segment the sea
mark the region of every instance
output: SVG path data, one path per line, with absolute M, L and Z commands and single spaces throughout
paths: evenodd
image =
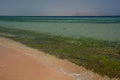
M 34 31 L 39 33 L 43 33 L 53 35 L 68 37 L 73 38 L 79 39 L 82 38 L 91 38 L 101 40 L 116 41 L 120 41 L 120 16 L 0 16 L 0 27 L 14 28 L 17 29 L 27 30 Z

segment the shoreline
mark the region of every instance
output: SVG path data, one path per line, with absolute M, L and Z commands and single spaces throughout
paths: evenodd
M 40 63 L 43 64 L 45 64 L 43 65 L 52 69 L 54 69 L 59 72 L 63 74 L 61 75 L 66 75 L 72 78 L 70 79 L 72 80 L 94 80 L 98 79 L 96 80 L 111 80 L 107 77 L 103 77 L 97 74 L 92 72 L 93 71 L 88 71 L 88 70 L 80 66 L 78 66 L 72 63 L 67 60 L 63 59 L 64 60 L 60 59 L 56 58 L 56 57 L 45 53 L 36 49 L 33 49 L 26 46 L 25 45 L 18 42 L 16 42 L 12 40 L 6 38 L 0 37 L 0 46 L 1 46 L 5 47 L 4 46 L 11 49 L 19 51 L 25 53 L 21 55 L 25 55 L 25 56 L 33 58 L 35 61 L 36 62 L 40 64 Z M 113 80 L 118 80 L 116 79 L 110 79 Z M 67 80 L 71 80 L 69 79 L 64 79 Z M 8 80 L 7 78 L 6 80 Z
M 58 70 L 48 66 L 46 65 L 48 64 L 43 61 L 36 59 L 38 58 L 33 56 L 27 55 L 26 54 L 26 53 L 31 54 L 38 52 L 36 51 L 24 46 L 24 45 L 21 44 L 5 38 L 1 38 L 0 36 L 0 79 L 3 80 L 24 80 L 22 79 L 29 80 L 41 80 L 39 79 L 45 80 L 49 80 L 47 79 L 54 80 L 61 80 L 60 78 L 62 78 L 62 80 L 76 80 L 74 78 L 68 75 L 64 74 L 63 73 L 58 71 Z
M 69 61 L 79 66 L 82 66 L 89 70 L 90 70 L 103 76 L 107 76 L 111 78 L 118 78 L 119 80 L 119 72 L 120 70 L 119 55 L 120 57 L 119 53 L 120 47 L 119 42 L 112 42 L 99 40 L 95 40 L 90 38 L 84 38 L 76 40 L 71 38 L 67 38 L 60 36 L 54 36 L 46 34 L 33 32 L 34 31 L 21 30 L 9 28 L 0 27 L 0 35 L 1 37 L 5 37 L 11 39 L 20 43 L 21 45 L 24 44 L 24 45 L 36 50 L 44 52 L 48 54 L 56 57 L 57 58 L 64 60 Z M 26 55 L 31 55 L 27 53 L 26 53 Z M 61 69 L 62 73 L 64 70 Z M 65 74 L 67 73 L 65 72 L 64 72 Z M 71 75 L 73 74 L 68 74 Z

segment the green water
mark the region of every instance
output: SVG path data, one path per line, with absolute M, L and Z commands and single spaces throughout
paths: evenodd
M 98 39 L 107 40 L 116 41 L 120 41 L 120 17 L 89 17 L 8 17 L 0 17 L 0 26 L 5 27 L 20 29 L 36 31 L 37 32 L 50 34 L 54 35 L 58 35 L 67 37 L 78 38 L 85 37 Z

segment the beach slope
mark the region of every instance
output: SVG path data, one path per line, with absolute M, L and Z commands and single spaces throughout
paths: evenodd
M 105 76 L 101 76 L 98 74 L 88 70 L 81 66 L 77 66 L 77 65 L 72 63 L 65 59 L 59 59 L 54 56 L 50 55 L 36 49 L 33 49 L 26 46 L 18 42 L 16 42 L 12 40 L 6 38 L 0 37 L 0 80 L 120 80 L 118 79 L 111 79 Z
M 0 38 L 0 80 L 74 80 L 73 77 L 70 76 L 63 73 L 59 71 L 53 67 L 48 67 L 50 66 L 46 64 L 48 63 L 44 63 L 44 61 L 42 61 L 35 59 L 35 57 L 30 56 L 29 52 L 33 53 L 35 52 L 31 52 L 29 49 L 25 49 L 25 47 L 24 47 L 20 44 L 8 39 L 4 38 Z

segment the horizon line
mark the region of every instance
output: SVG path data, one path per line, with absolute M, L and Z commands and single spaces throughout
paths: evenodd
M 115 17 L 113 16 L 119 17 L 120 15 L 105 15 L 93 16 L 40 16 L 36 15 L 38 16 L 32 15 L 34 16 L 30 15 L 31 16 L 23 15 L 0 15 L 0 17 L 6 17 L 4 16 L 8 17 L 6 16 L 10 17 L 8 16 L 15 17 L 13 16 L 18 17 L 23 17 L 21 16 L 26 17 L 102 17 L 107 16 L 105 17 L 109 16 L 107 17 L 113 17 L 111 16 Z

